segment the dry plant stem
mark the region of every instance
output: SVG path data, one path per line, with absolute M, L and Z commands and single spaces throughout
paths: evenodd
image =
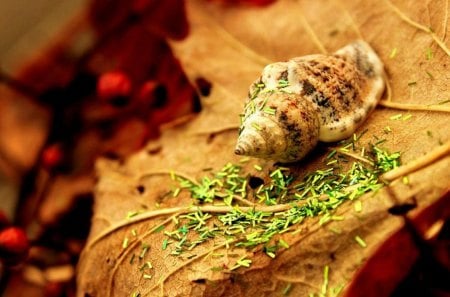
M 236 200 L 245 205 L 253 207 L 256 205 L 250 201 L 247 200 L 242 198 L 242 197 L 235 195 L 233 195 L 233 199 Z
M 447 31 L 448 16 L 449 6 L 449 0 L 446 0 L 445 3 L 445 8 L 444 13 L 445 11 L 443 22 L 443 35 L 441 39 L 441 40 L 445 42 Z
M 386 94 L 387 98 L 385 100 L 386 102 L 390 102 L 392 98 L 392 89 L 391 84 L 386 74 L 387 73 L 384 73 L 384 77 L 386 88 Z
M 388 172 L 382 175 L 381 179 L 385 181 L 390 182 L 398 178 L 405 176 L 422 168 L 436 161 L 445 156 L 450 154 L 450 140 L 444 144 L 436 148 L 432 151 L 424 156 L 418 159 L 414 160 L 407 164 L 399 167 Z
M 150 211 L 137 215 L 129 219 L 123 220 L 116 223 L 103 231 L 86 244 L 85 251 L 87 251 L 104 238 L 112 234 L 116 231 L 127 226 L 143 221 L 157 217 L 167 215 L 178 215 L 200 211 L 202 212 L 217 213 L 226 213 L 237 209 L 243 212 L 256 211 L 272 213 L 280 212 L 288 210 L 294 207 L 298 207 L 307 204 L 309 200 L 305 200 L 292 204 L 282 204 L 267 206 L 263 205 L 247 206 L 242 207 L 236 206 L 218 205 L 190 206 L 167 208 Z M 361 185 L 359 184 L 355 184 L 344 189 L 349 192 Z M 328 195 L 325 194 L 315 198 L 321 200 L 328 199 Z M 167 223 L 164 220 L 163 224 Z
M 272 213 L 285 211 L 290 209 L 295 206 L 301 206 L 307 203 L 307 201 L 303 201 L 295 204 L 281 204 L 269 206 L 252 206 L 242 207 L 222 205 L 187 206 L 160 209 L 146 212 L 135 216 L 129 219 L 120 221 L 106 229 L 95 237 L 86 245 L 85 250 L 88 250 L 102 239 L 110 235 L 116 231 L 127 226 L 143 221 L 160 216 L 177 214 L 177 215 L 199 211 L 213 213 L 226 213 L 238 209 L 243 212 L 255 211 L 268 212 Z M 316 199 L 327 199 L 328 195 L 321 195 Z M 357 184 L 347 188 L 349 191 L 359 184 Z
M 410 25 L 424 32 L 429 34 L 442 50 L 449 56 L 450 56 L 450 51 L 442 40 L 429 28 L 423 25 L 412 20 L 397 7 L 389 0 L 384 0 L 393 11 L 404 21 Z
M 156 217 L 167 215 L 178 214 L 182 214 L 199 211 L 205 212 L 218 213 L 224 213 L 229 212 L 234 210 L 235 208 L 231 206 L 221 206 L 207 205 L 205 206 L 194 206 L 180 207 L 166 208 L 147 212 L 133 217 L 127 220 L 120 221 L 106 229 L 101 233 L 94 238 L 87 244 L 85 249 L 87 250 L 97 243 L 102 239 L 110 235 L 114 232 L 124 227 L 143 221 Z M 240 207 L 239 209 L 243 212 L 253 210 L 259 211 L 276 212 L 283 211 L 291 208 L 293 206 L 286 204 L 281 204 L 281 205 L 256 207 Z
M 120 221 L 112 225 L 99 234 L 86 244 L 85 249 L 86 251 L 93 247 L 97 243 L 102 239 L 110 235 L 114 232 L 128 226 L 150 218 L 167 215 L 174 214 L 180 211 L 185 211 L 180 213 L 186 213 L 186 210 L 191 208 L 189 207 L 178 207 L 176 208 L 171 208 L 161 209 L 144 213 L 140 215 L 137 215 L 129 219 Z
M 434 105 L 412 104 L 403 103 L 399 103 L 388 100 L 380 100 L 378 105 L 394 109 L 405 110 L 410 110 L 427 111 L 446 112 L 450 112 L 450 106 L 434 104 Z

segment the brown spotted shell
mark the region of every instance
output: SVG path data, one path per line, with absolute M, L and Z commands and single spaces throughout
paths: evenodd
M 331 142 L 342 140 L 352 135 L 375 107 L 384 89 L 383 64 L 368 44 L 363 41 L 357 41 L 329 55 L 312 55 L 294 58 L 286 62 L 273 63 L 265 67 L 260 78 L 251 85 L 244 111 L 235 153 L 239 155 L 245 155 L 275 160 L 281 162 L 293 162 L 301 159 L 314 148 L 318 141 Z

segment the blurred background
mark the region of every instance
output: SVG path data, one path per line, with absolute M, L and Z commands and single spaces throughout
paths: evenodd
M 92 190 L 95 183 L 94 162 L 99 157 L 120 160 L 139 149 L 149 140 L 158 136 L 160 125 L 181 116 L 197 112 L 201 109 L 196 91 L 188 81 L 167 43 L 168 39 L 180 40 L 187 35 L 188 30 L 183 1 L 177 0 L 164 1 L 142 0 L 127 1 L 49 0 L 25 1 L 0 1 L 0 4 L 0 173 L 0 296 L 75 296 L 74 274 L 78 256 L 88 235 L 93 201 Z
M 0 62 L 2 73 L 9 73 L 12 75 L 17 72 L 27 59 L 32 59 L 38 51 L 44 48 L 54 37 L 62 27 L 67 24 L 67 16 L 73 13 L 80 13 L 88 2 L 81 0 L 62 1 L 40 0 L 31 2 L 27 1 L 4 1 L 0 2 L 0 10 L 2 13 L 2 18 L 0 18 Z M 9 185 L 7 178 L 2 171 L 0 193 L 2 199 L 2 208 L 5 213 L 12 214 L 15 207 L 15 197 L 17 190 Z

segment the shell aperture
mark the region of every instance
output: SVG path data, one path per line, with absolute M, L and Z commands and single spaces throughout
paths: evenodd
M 286 163 L 300 160 L 315 147 L 318 141 L 329 142 L 339 141 L 348 137 L 360 126 L 375 107 L 384 90 L 383 65 L 377 55 L 365 41 L 357 41 L 340 49 L 331 55 L 311 55 L 294 58 L 286 62 L 279 62 L 267 65 L 264 69 L 260 78 L 251 85 L 242 117 L 235 153 L 239 155 L 247 155 Z

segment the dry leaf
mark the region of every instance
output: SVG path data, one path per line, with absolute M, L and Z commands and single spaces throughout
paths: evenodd
M 407 254 L 401 244 L 411 242 L 402 217 L 393 215 L 389 211 L 395 205 L 416 204 L 416 208 L 407 216 L 421 235 L 439 216 L 435 205 L 448 210 L 449 204 L 444 195 L 449 190 L 450 160 L 448 156 L 410 175 L 408 185 L 398 180 L 374 194 L 370 192 L 359 199 L 365 207 L 356 213 L 350 201 L 339 208 L 336 214 L 346 218 L 320 227 L 317 219 L 307 219 L 296 227 L 299 233 L 283 235 L 290 247 L 271 259 L 259 249 L 249 250 L 234 248 L 226 249 L 223 238 L 214 238 L 179 256 L 170 255 L 172 248 L 163 249 L 164 234 L 159 230 L 162 225 L 167 230 L 175 229 L 172 215 L 175 207 L 181 211 L 192 202 L 185 192 L 174 198 L 171 193 L 176 186 L 170 177 L 170 170 L 199 179 L 206 174 L 203 169 L 219 170 L 226 162 L 240 162 L 233 154 L 239 119 L 248 87 L 267 63 L 307 54 L 333 51 L 355 39 L 362 38 L 371 44 L 384 62 L 392 90 L 392 100 L 400 103 L 435 104 L 448 98 L 448 56 L 432 37 L 446 41 L 448 1 L 417 2 L 397 1 L 393 4 L 387 1 L 279 1 L 265 8 L 224 6 L 199 0 L 186 1 L 191 32 L 185 40 L 171 44 L 192 82 L 202 77 L 212 83 L 211 95 L 202 98 L 203 110 L 195 119 L 166 128 L 159 140 L 149 143 L 147 148 L 131 157 L 123 164 L 102 160 L 97 165 L 99 180 L 96 190 L 96 201 L 91 234 L 80 261 L 78 275 L 78 296 L 156 296 L 279 296 L 288 291 L 290 296 L 306 296 L 310 293 L 325 293 L 331 296 L 333 291 L 343 288 L 348 296 L 387 296 L 407 271 L 417 255 L 413 245 Z M 412 162 L 450 139 L 447 113 L 416 111 L 398 111 L 379 107 L 359 130 L 367 130 L 361 140 L 364 145 L 377 137 L 386 139 L 385 146 L 393 151 L 401 151 L 403 163 Z M 355 280 L 363 280 L 368 268 L 360 270 L 364 263 L 373 264 L 373 259 L 386 254 L 386 245 L 391 246 L 389 258 L 399 261 L 381 266 L 387 270 L 400 267 L 393 277 L 383 279 L 383 289 L 375 282 L 363 282 L 363 290 Z M 304 161 L 289 167 L 299 176 L 318 167 L 327 149 L 322 147 Z M 259 172 L 252 165 L 257 164 L 269 169 L 273 164 L 259 160 L 253 160 L 244 166 L 244 172 L 264 178 L 267 171 Z M 252 261 L 252 266 L 227 272 L 210 269 L 214 267 L 228 267 L 244 256 Z M 396 9 L 409 18 L 434 30 L 427 32 L 418 29 L 402 19 Z M 357 235 L 368 245 L 363 249 L 355 240 Z M 324 267 L 329 267 L 328 282 L 324 285 Z M 397 121 L 391 117 L 400 113 L 404 115 Z M 385 133 L 385 126 L 390 126 L 391 133 Z M 340 229 L 339 235 L 329 231 Z M 144 265 L 149 260 L 153 268 Z M 376 271 L 377 276 L 385 272 Z

